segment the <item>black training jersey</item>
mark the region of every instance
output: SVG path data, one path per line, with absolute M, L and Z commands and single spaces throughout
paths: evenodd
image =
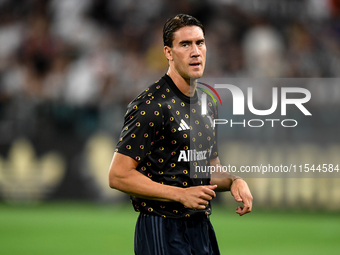
M 210 159 L 217 157 L 217 147 L 212 120 L 217 114 L 215 106 L 212 102 L 208 100 L 207 115 L 201 116 L 201 91 L 197 89 L 193 98 L 184 95 L 173 82 L 169 76 L 165 75 L 161 79 L 150 86 L 128 105 L 123 129 L 115 151 L 131 157 L 139 162 L 137 170 L 154 181 L 162 184 L 186 188 L 187 187 L 210 184 L 210 175 L 203 176 L 194 172 L 197 167 L 210 165 Z M 210 202 L 205 210 L 195 210 L 187 208 L 182 204 L 177 202 L 164 202 L 131 197 L 134 209 L 141 212 L 155 214 L 163 217 L 180 218 L 211 214 Z

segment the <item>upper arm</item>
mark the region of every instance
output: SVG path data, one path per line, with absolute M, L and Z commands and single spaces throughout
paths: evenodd
M 137 162 L 143 161 L 143 160 L 152 149 L 153 145 L 157 139 L 159 139 L 162 128 L 163 118 L 161 110 L 161 106 L 157 103 L 150 100 L 143 99 L 143 101 L 135 102 L 129 106 L 125 118 L 124 126 L 120 136 L 120 139 L 116 147 L 116 152 L 129 156 Z
M 120 153 L 116 152 L 113 157 L 110 167 L 109 172 L 109 187 L 122 191 L 131 196 L 148 199 L 162 201 L 171 202 L 178 201 L 182 196 L 178 194 L 179 188 L 167 185 L 164 185 L 153 181 L 148 177 L 136 170 L 137 165 L 138 166 L 139 162 L 128 156 Z
M 136 171 L 137 165 L 138 167 L 139 162 L 129 156 L 116 152 L 115 152 L 113 156 L 109 170 L 109 183 L 110 187 L 114 187 L 115 181 L 118 179 L 123 178 L 131 173 L 131 171 Z

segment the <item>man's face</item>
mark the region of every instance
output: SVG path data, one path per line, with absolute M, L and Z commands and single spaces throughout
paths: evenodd
M 187 26 L 181 28 L 174 33 L 173 45 L 171 49 L 172 55 L 172 59 L 170 59 L 170 65 L 178 72 L 180 76 L 187 80 L 191 78 L 198 78 L 202 76 L 204 71 L 205 64 L 206 58 L 206 49 L 205 40 L 202 29 L 197 26 Z

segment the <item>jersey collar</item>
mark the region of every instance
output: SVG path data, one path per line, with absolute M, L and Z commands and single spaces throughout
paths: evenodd
M 189 97 L 182 93 L 175 84 L 170 77 L 166 74 L 162 77 L 174 92 L 175 94 L 185 102 L 189 104 L 193 104 L 197 103 L 198 99 L 197 92 L 197 90 L 195 90 L 195 93 L 193 97 Z

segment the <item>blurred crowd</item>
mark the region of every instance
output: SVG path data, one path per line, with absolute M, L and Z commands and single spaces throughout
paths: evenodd
M 103 129 L 113 133 L 119 132 L 126 105 L 133 98 L 145 87 L 155 81 L 167 71 L 167 62 L 163 54 L 162 29 L 166 19 L 178 13 L 188 13 L 198 18 L 205 26 L 208 51 L 205 76 L 224 77 L 340 77 L 340 0 L 284 0 L 276 1 L 264 0 L 260 1 L 212 0 L 193 1 L 167 0 L 123 0 L 0 0 L 0 140 L 5 141 L 12 134 L 18 133 L 31 134 L 39 130 L 41 122 L 53 121 L 56 127 L 60 130 L 71 128 L 78 134 L 86 136 L 94 130 Z

